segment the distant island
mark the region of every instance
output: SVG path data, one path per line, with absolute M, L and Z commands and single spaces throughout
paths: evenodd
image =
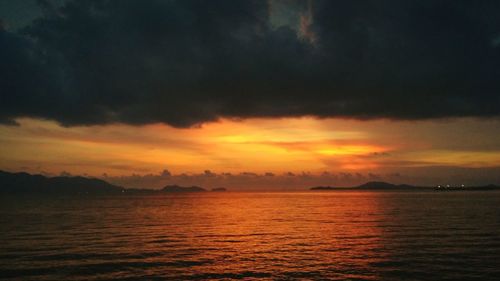
M 345 190 L 436 190 L 441 191 L 464 190 L 500 190 L 500 186 L 495 185 L 475 186 L 463 186 L 439 185 L 434 187 L 424 186 L 417 186 L 405 184 L 398 184 L 398 185 L 385 182 L 376 181 L 372 181 L 358 186 L 350 187 L 317 186 L 309 188 L 310 190 L 317 191 Z
M 164 192 L 175 193 L 196 192 L 205 192 L 208 191 L 201 187 L 195 186 L 188 187 L 184 187 L 176 185 L 167 185 L 162 189 L 160 190 Z
M 220 188 L 212 188 L 211 191 L 214 192 L 223 192 L 227 191 L 227 189 L 222 187 L 218 187 Z
M 84 194 L 148 194 L 171 193 L 184 193 L 207 192 L 207 190 L 198 186 L 185 187 L 176 185 L 168 185 L 159 190 L 151 189 L 126 188 L 112 184 L 100 179 L 77 176 L 72 177 L 68 176 L 48 177 L 41 175 L 32 175 L 24 172 L 14 173 L 0 171 L 0 194 L 10 194 L 15 195 L 26 194 L 49 195 L 61 194 L 65 195 Z M 211 191 L 226 191 L 226 188 L 215 188 Z

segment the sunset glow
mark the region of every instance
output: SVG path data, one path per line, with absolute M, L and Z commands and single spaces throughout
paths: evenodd
M 0 225 L 0 278 L 15 280 L 394 280 L 467 280 L 498 281 L 500 222 L 500 0 L 386 0 L 382 1 L 318 0 L 0 0 Z
M 500 124 L 496 121 L 478 123 L 474 119 L 454 120 L 438 123 L 424 122 L 408 122 L 366 121 L 302 118 L 289 119 L 251 119 L 243 121 L 222 120 L 218 122 L 204 124 L 201 128 L 177 129 L 166 125 L 156 124 L 144 126 L 113 125 L 64 128 L 53 122 L 20 118 L 18 127 L 0 126 L 1 158 L 0 169 L 11 170 L 21 169 L 32 172 L 58 174 L 64 171 L 73 174 L 86 174 L 101 177 L 104 173 L 108 176 L 126 176 L 134 174 L 156 174 L 166 169 L 175 174 L 197 174 L 207 170 L 217 173 L 228 173 L 237 174 L 247 172 L 260 174 L 271 173 L 275 174 L 308 172 L 317 175 L 326 172 L 344 172 L 384 174 L 405 172 L 412 176 L 416 170 L 434 167 L 465 168 L 493 168 L 500 165 L 499 135 L 491 133 Z M 463 131 L 480 127 L 484 130 L 471 136 L 462 136 Z

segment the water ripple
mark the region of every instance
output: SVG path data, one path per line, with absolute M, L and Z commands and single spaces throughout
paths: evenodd
M 39 199 L 44 201 L 16 199 L 0 203 L 0 279 L 18 280 L 232 280 L 496 280 L 500 273 L 498 262 L 500 255 L 500 198 L 498 193 L 465 193 L 448 195 L 440 193 L 333 192 L 329 193 L 230 193 L 177 196 L 121 196 L 63 200 Z

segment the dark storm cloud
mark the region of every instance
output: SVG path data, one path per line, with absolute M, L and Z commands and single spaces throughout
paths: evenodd
M 278 29 L 270 23 L 269 2 L 224 0 L 206 1 L 101 1 L 70 1 L 59 9 L 51 9 L 44 0 L 45 15 L 18 34 L 0 30 L 0 119 L 4 123 L 23 116 L 53 119 L 65 125 L 80 125 L 119 122 L 134 124 L 162 122 L 183 128 L 223 117 L 235 118 L 297 116 L 410 119 L 467 116 L 496 116 L 500 114 L 499 84 L 496 80 L 500 73 L 500 1 L 315 1 L 310 5 L 303 5 L 307 11 L 299 11 L 299 26 L 281 25 Z

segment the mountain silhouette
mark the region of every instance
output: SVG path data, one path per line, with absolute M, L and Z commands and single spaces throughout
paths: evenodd
M 310 188 L 310 190 L 334 190 L 349 189 L 378 190 L 402 189 L 409 189 L 422 188 L 420 187 L 405 184 L 399 185 L 397 185 L 385 182 L 375 181 L 371 181 L 373 182 L 367 182 L 367 183 L 352 187 L 343 187 L 323 186 L 319 186 Z
M 367 182 L 367 183 L 352 187 L 343 187 L 325 186 L 321 186 L 311 187 L 310 190 L 314 190 L 318 191 L 325 190 L 440 190 L 444 191 L 449 190 L 449 191 L 456 190 L 500 190 L 500 186 L 489 184 L 491 185 L 479 186 L 440 186 L 436 187 L 422 186 L 418 186 L 406 184 L 398 184 L 398 185 L 385 182 L 375 181 Z
M 5 172 L 0 170 L 0 194 L 35 194 L 39 195 L 70 194 L 134 194 L 172 193 L 203 192 L 208 190 L 198 186 L 185 187 L 176 185 L 168 185 L 159 190 L 149 189 L 140 189 L 134 188 L 126 189 L 120 186 L 117 186 L 100 179 L 77 176 L 72 177 L 66 176 L 52 177 L 48 177 L 41 175 L 32 175 L 24 172 L 16 173 Z
M 6 194 L 22 194 L 26 193 L 39 194 L 85 194 L 90 193 L 94 194 L 115 193 L 120 193 L 124 190 L 122 187 L 114 185 L 102 180 L 94 178 L 88 178 L 79 176 L 71 177 L 62 176 L 60 177 L 47 177 L 40 175 L 32 175 L 24 172 L 18 173 L 11 173 L 3 171 L 0 171 L 0 193 Z

